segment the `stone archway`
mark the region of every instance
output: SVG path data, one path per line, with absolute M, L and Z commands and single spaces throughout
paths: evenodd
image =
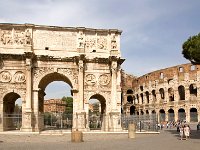
M 37 110 L 38 114 L 34 116 L 36 116 L 36 120 L 38 120 L 38 126 L 37 124 L 38 129 L 36 130 L 43 130 L 44 128 L 44 117 L 43 119 L 44 115 L 44 96 L 46 95 L 45 90 L 45 89 L 51 82 L 58 81 L 62 81 L 69 85 L 71 88 L 72 89 L 73 89 L 72 84 L 69 78 L 63 74 L 55 72 L 47 74 L 46 75 L 42 77 L 38 85 L 38 97 L 36 102 L 35 100 L 35 105 L 36 103 L 38 107 L 35 107 L 35 110 Z M 54 116 L 59 118 L 57 118 L 57 120 L 60 122 L 60 119 L 58 119 L 62 117 L 62 114 L 59 114 L 59 116 L 55 115 L 54 113 Z M 56 123 L 56 117 L 55 120 Z M 56 106 L 57 108 L 57 105 Z
M 93 107 L 93 112 L 88 110 L 89 111 L 88 114 L 89 114 L 88 119 L 89 123 L 88 121 L 89 127 L 91 129 L 98 129 L 103 130 L 107 127 L 105 127 L 106 123 L 105 125 L 106 107 L 106 100 L 103 96 L 99 94 L 94 94 L 96 95 L 91 96 L 89 100 L 89 101 L 93 100 L 97 100 L 98 101 L 97 103 L 92 105 L 93 104 L 89 105 Z M 91 108 L 90 106 L 89 108 Z M 96 109 L 98 110 L 95 110 Z
M 22 109 L 21 107 L 21 111 L 16 112 L 16 110 L 15 101 L 20 98 L 22 97 L 18 94 L 14 92 L 9 92 L 11 93 L 7 93 L 3 98 L 3 110 L 2 115 L 3 113 L 3 117 L 0 121 L 0 124 L 3 131 L 20 129 L 22 124 L 23 119 L 22 114 Z
M 120 45 L 120 38 L 122 31 L 114 29 L 101 29 L 79 28 L 48 26 L 43 26 L 31 24 L 0 24 L 0 34 L 5 34 L 0 43 L 1 50 L 0 55 L 2 65 L 0 68 L 0 82 L 2 83 L 0 86 L 0 94 L 8 93 L 8 90 L 14 91 L 19 88 L 22 92 L 25 106 L 23 114 L 23 125 L 20 131 L 33 132 L 40 132 L 43 128 L 43 120 L 42 116 L 43 108 L 42 109 L 43 98 L 45 94 L 44 89 L 51 81 L 63 81 L 67 83 L 71 86 L 74 100 L 73 111 L 73 126 L 72 130 L 88 131 L 87 127 L 86 114 L 88 110 L 85 106 L 88 93 L 102 93 L 106 100 L 106 113 L 110 131 L 117 131 L 121 130 L 121 74 L 122 72 L 121 65 L 125 60 L 121 58 Z M 3 103 L 3 99 L 0 95 L 0 103 Z M 13 39 L 9 43 L 6 38 Z

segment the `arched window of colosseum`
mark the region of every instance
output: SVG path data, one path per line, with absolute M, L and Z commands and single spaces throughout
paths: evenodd
M 164 93 L 164 89 L 162 88 L 159 89 L 159 90 L 161 97 L 161 99 L 164 99 L 165 97 Z
M 156 92 L 157 91 L 153 90 L 152 91 L 153 102 L 157 101 L 156 100 Z
M 195 65 L 191 65 L 190 70 L 192 71 L 196 69 L 196 66 Z
M 173 83 L 173 79 L 168 79 L 168 84 L 172 85 Z
M 141 115 L 144 115 L 144 113 L 142 109 L 141 111 Z
M 189 88 L 190 92 L 190 95 L 191 99 L 195 97 L 197 97 L 197 89 L 196 84 L 191 84 Z
M 169 101 L 174 101 L 174 92 L 173 88 L 170 88 L 168 89 Z
M 147 90 L 145 93 L 146 95 L 147 102 L 149 105 L 149 92 Z
M 135 106 L 131 106 L 130 109 L 130 115 L 135 115 Z
M 156 114 L 155 110 L 152 110 L 152 114 Z
M 181 107 L 178 111 L 178 118 L 180 121 L 184 121 L 186 118 L 185 110 L 182 108 Z
M 147 116 L 149 113 L 149 111 L 147 109 L 146 112 Z
M 183 72 L 183 67 L 179 67 L 179 72 Z
M 178 88 L 179 96 L 180 101 L 181 100 L 185 100 L 185 90 L 184 86 L 180 85 Z
M 140 86 L 140 90 L 143 91 L 143 86 Z
M 164 75 L 161 71 L 160 75 L 160 79 L 163 79 L 164 77 Z
M 169 109 L 168 112 L 168 121 L 174 121 L 174 115 L 175 117 L 174 113 L 174 110 L 173 109 Z
M 165 120 L 165 113 L 164 109 L 161 109 L 159 112 L 159 114 L 160 122 L 164 122 Z
M 137 115 L 139 115 L 139 112 L 137 110 Z
M 132 96 L 128 96 L 127 98 L 127 102 L 133 104 L 133 97 Z
M 128 89 L 127 92 L 127 94 L 133 94 L 133 90 L 132 89 Z
M 197 122 L 198 120 L 198 116 L 197 109 L 195 108 L 191 108 L 190 111 L 190 122 Z

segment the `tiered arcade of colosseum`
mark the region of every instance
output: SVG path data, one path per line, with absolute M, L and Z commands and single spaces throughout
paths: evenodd
M 184 64 L 159 70 L 149 73 L 137 78 L 137 77 L 123 73 L 122 74 L 122 87 L 123 91 L 122 95 L 123 99 L 122 103 L 123 107 L 123 113 L 129 115 L 142 115 L 156 113 L 158 117 L 158 122 L 171 121 L 178 121 L 176 120 L 191 122 L 195 122 L 200 121 L 200 65 Z

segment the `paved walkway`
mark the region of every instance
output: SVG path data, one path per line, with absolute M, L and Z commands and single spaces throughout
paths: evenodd
M 104 134 L 90 133 L 84 134 L 84 142 L 80 143 L 71 143 L 71 134 L 57 135 L 6 135 L 0 134 L 0 150 L 58 150 L 134 150 L 132 149 L 139 150 L 173 150 L 171 149 L 180 150 L 200 150 L 200 131 L 192 130 L 191 138 L 188 140 L 179 140 L 179 136 L 175 129 L 164 129 L 158 134 L 137 134 L 135 139 L 128 139 L 128 135 L 124 133 L 125 134 Z

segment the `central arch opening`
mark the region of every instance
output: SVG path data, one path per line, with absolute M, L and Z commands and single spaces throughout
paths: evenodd
M 39 84 L 38 101 L 38 106 L 39 114 L 42 114 L 44 122 L 40 124 L 45 130 L 54 129 L 70 129 L 72 128 L 73 112 L 73 96 L 71 92 L 72 86 L 72 85 L 69 79 L 65 76 L 61 74 L 57 73 L 51 73 L 42 78 L 42 79 Z
M 92 96 L 91 96 L 89 100 L 89 120 L 88 118 L 89 122 L 89 126 L 90 130 L 98 130 L 103 129 L 104 120 L 104 116 L 106 111 L 106 102 L 105 98 L 101 95 L 100 94 L 96 94 Z

